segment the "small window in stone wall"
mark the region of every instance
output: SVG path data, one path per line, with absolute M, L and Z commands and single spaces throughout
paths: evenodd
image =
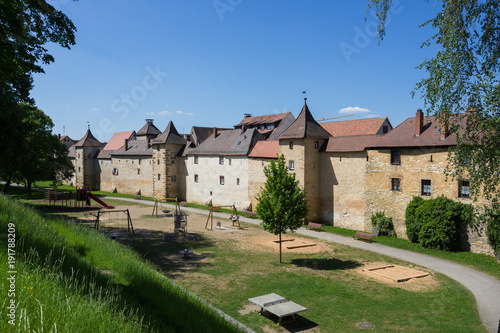
M 289 170 L 292 171 L 294 170 L 294 161 L 289 161 Z
M 82 171 L 81 170 L 80 166 L 79 168 L 78 166 L 78 172 Z
M 237 178 L 236 180 L 236 184 L 239 185 L 240 185 L 240 178 Z
M 171 181 L 174 182 L 176 182 L 176 175 L 172 175 L 171 177 Z
M 225 157 L 221 156 L 219 158 L 219 164 L 222 165 L 224 164 L 224 158 Z
M 293 149 L 293 142 L 289 142 L 289 149 Z
M 225 181 L 225 180 L 224 176 L 220 176 L 220 185 L 224 185 Z
M 431 180 L 421 180 L 421 195 L 424 196 L 431 196 Z
M 459 197 L 462 198 L 470 198 L 470 182 L 467 180 L 461 180 L 459 183 Z
M 172 165 L 175 164 L 175 159 L 172 159 L 171 162 Z
M 198 183 L 199 179 L 199 178 L 198 174 L 195 174 L 194 177 L 194 182 L 197 183 Z
M 400 165 L 401 163 L 401 155 L 400 151 L 396 150 L 392 150 L 394 151 L 391 151 L 391 164 L 394 165 Z
M 315 141 L 315 149 L 318 149 L 319 147 L 319 142 L 317 141 Z
M 400 178 L 391 178 L 391 190 L 394 191 L 401 191 L 401 182 Z
M 228 160 L 228 165 L 231 165 L 232 164 L 232 160 L 230 157 Z
M 198 164 L 198 156 L 194 156 L 194 164 Z
M 140 164 L 141 166 L 142 161 L 140 158 L 138 161 L 139 166 Z
M 158 181 L 162 180 L 161 179 L 161 174 L 158 174 L 157 177 Z
M 118 176 L 118 169 L 117 168 L 113 168 L 112 174 L 116 176 L 117 174 Z
M 140 175 L 141 171 L 140 169 L 137 169 L 137 174 Z

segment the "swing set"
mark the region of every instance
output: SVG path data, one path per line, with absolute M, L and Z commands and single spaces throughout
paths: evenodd
M 116 229 L 123 230 L 126 228 L 129 233 L 131 230 L 134 235 L 134 231 L 131 217 L 128 208 L 123 210 L 116 210 L 110 211 L 104 210 L 97 212 L 95 216 L 96 218 L 94 227 L 99 231 L 100 226 L 105 227 L 111 229 Z M 116 214 L 116 219 L 112 219 L 112 214 Z M 103 218 L 107 214 L 107 219 Z M 127 225 L 125 228 L 125 221 L 126 220 Z
M 152 215 L 158 217 L 158 211 L 160 210 L 168 216 L 174 216 L 174 229 L 176 236 L 182 233 L 186 236 L 187 232 L 187 214 L 180 208 L 180 204 L 177 198 L 163 198 L 161 199 L 155 199 L 155 206 L 154 204 Z M 164 202 L 167 206 L 164 210 L 163 204 Z M 167 215 L 173 212 L 173 215 Z
M 163 213 L 168 214 L 173 212 L 174 217 L 175 216 L 182 214 L 181 213 L 180 205 L 177 199 L 178 198 L 164 198 L 160 199 L 155 199 L 155 203 L 153 209 L 152 215 L 158 217 L 158 212 L 160 209 Z M 166 207 L 164 208 L 163 206 L 165 202 Z
M 208 223 L 210 220 L 210 229 L 213 230 L 213 213 L 214 209 L 218 210 L 221 208 L 231 208 L 232 210 L 232 214 L 229 219 L 232 221 L 232 224 L 234 227 L 235 223 L 238 223 L 238 227 L 242 228 L 241 227 L 237 210 L 234 204 L 233 205 L 217 206 L 210 206 L 210 210 L 208 215 L 207 220 L 205 227 L 207 230 Z

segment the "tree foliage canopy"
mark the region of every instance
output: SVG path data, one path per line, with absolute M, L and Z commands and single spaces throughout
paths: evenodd
M 259 216 L 263 221 L 262 224 L 265 230 L 280 237 L 280 263 L 281 261 L 281 234 L 285 234 L 287 230 L 293 231 L 302 226 L 308 211 L 305 199 L 305 191 L 301 189 L 294 173 L 289 173 L 285 164 L 285 157 L 280 155 L 277 162 L 273 161 L 263 169 L 267 179 L 264 187 L 257 197 L 258 202 L 256 209 Z
M 435 4 L 442 6 L 436 16 L 421 24 L 433 27 L 434 33 L 422 46 L 438 45 L 438 50 L 434 57 L 418 66 L 429 74 L 416 84 L 415 91 L 422 92 L 427 111 L 440 119 L 457 125 L 454 131 L 458 144 L 450 153 L 448 172 L 457 179 L 467 175 L 471 185 L 471 193 L 474 197 L 481 193 L 496 204 L 499 198 L 500 171 L 500 99 L 500 0 L 443 0 Z M 378 20 L 378 36 L 380 42 L 385 34 L 385 20 L 394 0 L 368 0 L 368 11 L 374 10 Z M 475 112 L 468 112 L 466 118 L 462 115 L 467 109 Z
M 66 15 L 52 6 L 44 0 L 29 1 L 25 0 L 0 0 L 0 47 L 2 54 L 0 58 L 0 95 L 4 103 L 10 102 L 10 104 L 22 102 L 32 103 L 29 94 L 33 84 L 32 73 L 44 73 L 42 65 L 51 63 L 55 60 L 47 51 L 45 45 L 50 42 L 58 44 L 68 49 L 75 44 L 75 34 L 76 28 Z

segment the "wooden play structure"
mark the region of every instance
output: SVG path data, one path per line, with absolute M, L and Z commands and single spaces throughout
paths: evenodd
M 106 228 L 113 229 L 122 231 L 127 230 L 127 232 L 132 232 L 134 235 L 134 231 L 131 217 L 128 208 L 123 210 L 102 210 L 96 213 L 96 218 L 94 226 L 98 232 L 102 223 Z M 105 217 L 107 214 L 107 220 Z
M 231 208 L 232 210 L 232 214 L 230 217 L 233 226 L 237 223 L 238 223 L 238 227 L 241 227 L 237 210 L 234 204 L 233 205 L 219 206 L 211 206 L 210 209 L 205 227 L 207 229 L 209 220 L 211 222 L 210 225 L 210 229 L 213 230 L 213 213 L 214 209 L 218 210 L 222 208 Z
M 91 199 L 95 201 L 104 207 L 109 209 L 113 209 L 115 207 L 110 206 L 105 203 L 91 192 L 89 188 L 76 187 L 74 191 L 69 191 L 67 192 L 58 190 L 57 188 L 44 188 L 44 201 L 48 201 L 49 205 L 55 205 L 59 203 L 63 206 L 72 207 L 91 207 Z
M 182 233 L 185 237 L 187 233 L 187 215 L 180 207 L 179 201 L 175 198 L 162 198 L 160 199 L 155 199 L 155 203 L 153 209 L 152 215 L 158 217 L 159 209 L 168 216 L 174 216 L 174 229 L 176 236 Z

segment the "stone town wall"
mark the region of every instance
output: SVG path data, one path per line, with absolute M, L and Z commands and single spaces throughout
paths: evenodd
M 434 198 L 443 195 L 456 201 L 479 206 L 487 203 L 483 198 L 479 198 L 477 202 L 467 198 L 458 198 L 458 181 L 446 178 L 444 171 L 447 164 L 448 149 L 444 148 L 410 148 L 401 150 L 401 163 L 397 165 L 391 165 L 391 150 L 368 150 L 368 160 L 365 182 L 365 195 L 366 205 L 365 220 L 369 221 L 371 215 L 378 211 L 383 211 L 388 216 L 392 217 L 397 236 L 401 238 L 406 238 L 406 231 L 404 223 L 406 207 L 414 196 L 421 196 L 425 199 Z M 467 242 L 467 246 L 473 252 L 493 253 L 484 236 L 484 229 L 478 234 L 469 228 L 464 238 Z M 431 196 L 422 196 L 422 180 L 431 180 Z M 391 190 L 391 178 L 400 178 L 400 191 Z
M 264 186 L 266 182 L 267 178 L 264 173 L 264 168 L 270 164 L 271 159 L 263 158 L 250 158 L 248 163 L 249 165 L 249 170 L 248 177 L 249 181 L 248 186 L 249 192 L 248 194 L 251 206 L 251 210 L 255 211 L 257 203 L 256 197 Z
M 152 167 L 152 159 L 144 156 L 113 156 L 110 161 L 106 163 L 105 160 L 100 160 L 105 163 L 100 163 L 102 169 L 101 184 L 103 190 L 111 192 L 115 190 L 119 193 L 130 194 L 134 195 L 139 192 L 143 196 L 153 196 Z M 113 169 L 117 169 L 118 173 L 113 175 Z
M 178 170 L 177 155 L 182 146 L 181 145 L 165 144 L 153 145 L 153 153 L 152 157 L 153 161 L 153 190 L 154 192 L 153 196 L 157 198 L 177 198 L 182 201 L 183 199 L 180 194 L 178 182 L 179 174 Z
M 320 205 L 322 221 L 328 224 L 344 228 L 356 230 L 371 230 L 370 221 L 365 219 L 365 194 L 364 181 L 366 170 L 366 152 L 349 152 L 345 153 L 322 153 L 321 157 L 320 172 L 321 176 L 320 189 Z
M 205 204 L 212 202 L 215 205 L 231 205 L 234 203 L 237 209 L 242 210 L 246 210 L 250 205 L 248 185 L 249 165 L 247 156 L 224 156 L 222 166 L 219 162 L 219 156 L 198 156 L 198 164 L 195 163 L 195 156 L 189 156 L 186 161 L 186 176 L 187 201 L 192 203 Z M 221 184 L 221 176 L 224 177 L 224 184 Z

